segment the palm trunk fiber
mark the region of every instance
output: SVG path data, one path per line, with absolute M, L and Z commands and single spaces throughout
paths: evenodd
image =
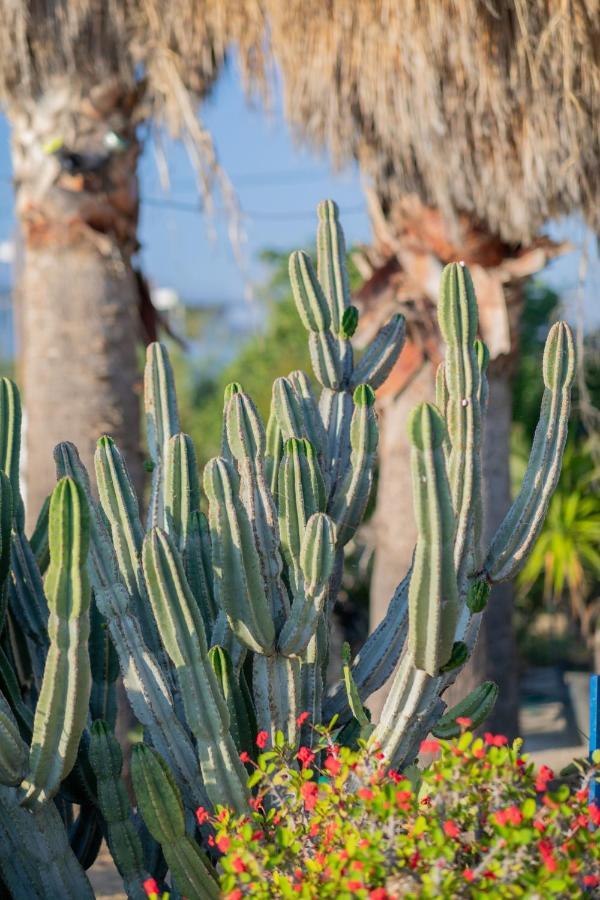
M 52 451 L 59 441 L 69 440 L 76 444 L 85 464 L 90 467 L 97 438 L 106 432 L 112 435 L 125 455 L 134 481 L 141 486 L 142 470 L 139 443 L 139 381 L 137 347 L 139 337 L 138 288 L 131 260 L 137 248 L 138 187 L 136 170 L 139 151 L 133 118 L 135 99 L 131 90 L 113 80 L 85 91 L 62 78 L 48 94 L 20 106 L 11 113 L 13 158 L 19 220 L 23 242 L 23 255 L 18 281 L 20 364 L 19 381 L 23 389 L 25 414 L 24 491 L 28 522 L 31 527 L 43 501 L 56 479 Z

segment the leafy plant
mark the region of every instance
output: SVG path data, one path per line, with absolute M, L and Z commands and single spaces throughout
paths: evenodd
M 226 899 L 282 897 L 390 900 L 394 898 L 566 896 L 590 897 L 600 885 L 600 847 L 593 829 L 600 823 L 600 807 L 588 805 L 589 784 L 600 772 L 600 753 L 575 786 L 558 782 L 546 765 L 538 769 L 521 754 L 521 740 L 509 746 L 505 737 L 488 733 L 482 738 L 473 735 L 469 718 L 460 718 L 461 737 L 452 741 L 432 739 L 422 742 L 421 750 L 435 761 L 421 771 L 413 767 L 402 774 L 387 767 L 376 745 L 363 745 L 356 751 L 341 746 L 327 729 L 317 726 L 318 740 L 299 749 L 286 746 L 282 735 L 272 750 L 259 756 L 251 780 L 258 791 L 251 811 L 241 817 L 221 806 L 214 815 L 198 810 L 202 822 L 212 826 L 212 842 L 223 854 L 220 861 L 222 890 Z

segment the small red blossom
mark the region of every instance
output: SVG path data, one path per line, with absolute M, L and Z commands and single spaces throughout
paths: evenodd
M 486 732 L 484 735 L 484 739 L 487 744 L 491 746 L 500 747 L 506 745 L 508 742 L 508 738 L 503 735 L 495 735 L 490 732 Z
M 374 794 L 372 790 L 368 788 L 361 788 L 358 792 L 359 797 L 364 800 L 371 800 L 374 798 Z
M 199 806 L 196 810 L 195 814 L 198 825 L 202 825 L 209 820 L 209 813 L 203 806 Z
M 542 833 L 546 830 L 546 826 L 545 825 L 541 820 L 535 820 L 533 823 L 533 827 L 541 833 Z
M 548 783 L 554 779 L 554 771 L 547 766 L 543 765 L 540 768 L 536 778 L 535 785 L 536 791 L 543 793 L 546 789 Z
M 466 881 L 470 882 L 474 881 L 475 877 L 475 872 L 470 868 L 465 868 L 462 873 L 462 874 Z
M 421 856 L 417 849 L 411 856 L 408 861 L 409 867 L 413 870 L 417 868 L 421 858 Z
M 485 757 L 486 752 L 484 747 L 477 747 L 473 748 L 472 753 L 473 757 L 477 759 L 481 759 Z
M 296 868 L 294 871 L 294 876 L 296 880 L 302 880 L 303 878 L 303 872 L 300 868 Z
M 230 839 L 227 835 L 222 835 L 216 839 L 215 843 L 218 848 L 222 853 L 226 853 L 230 846 Z
M 227 894 L 226 900 L 242 900 L 243 896 L 242 890 L 237 888 Z
M 153 878 L 148 878 L 143 882 L 143 886 L 144 890 L 148 897 L 152 897 L 159 894 L 160 890 L 157 881 Z
M 298 728 L 302 727 L 304 723 L 308 720 L 310 716 L 309 712 L 305 711 L 304 710 L 297 718 L 296 723 Z
M 266 747 L 268 740 L 268 733 L 263 730 L 257 734 L 256 739 L 256 744 L 259 749 L 263 749 Z
M 306 746 L 303 746 L 299 748 L 297 755 L 297 759 L 302 763 L 302 768 L 306 768 L 311 765 L 315 758 L 315 754 Z
M 583 876 L 582 880 L 584 887 L 597 887 L 600 883 L 600 877 L 596 875 L 592 874 Z
M 438 740 L 432 739 L 427 739 L 422 741 L 420 745 L 420 752 L 425 753 L 437 753 L 440 749 L 440 744 Z
M 354 880 L 350 880 L 346 882 L 346 887 L 350 890 L 362 890 L 365 886 L 363 882 Z
M 359 860 L 353 860 L 351 867 L 354 870 L 359 871 L 363 870 L 365 865 L 363 861 Z
M 315 808 L 318 798 L 318 785 L 314 782 L 304 782 L 301 787 L 300 792 L 304 802 L 305 809 L 309 811 Z
M 389 900 L 389 895 L 385 888 L 379 887 L 370 891 L 369 896 L 369 900 Z
M 385 759 L 385 754 L 381 752 L 377 752 L 375 755 L 375 757 L 377 760 L 381 760 Z
M 389 769 L 388 774 L 389 778 L 396 784 L 403 780 L 403 776 L 400 773 L 393 769 Z
M 520 825 L 523 820 L 523 816 L 517 805 L 513 805 L 503 810 L 500 810 L 494 813 L 494 818 L 498 825 L 504 826 L 509 823 L 516 826 Z
M 490 870 L 486 870 L 483 874 L 484 877 L 489 879 L 492 880 L 496 880 L 497 877 L 495 873 Z
M 462 728 L 469 728 L 472 724 L 472 719 L 468 717 L 458 716 L 455 721 Z
M 253 841 L 261 840 L 264 836 L 264 832 L 259 830 L 252 833 L 250 840 Z
M 252 797 L 247 801 L 250 808 L 257 812 L 259 811 L 264 812 L 264 806 L 263 808 L 261 797 Z M 277 824 L 277 822 L 274 823 Z
M 592 803 L 589 808 L 589 818 L 591 823 L 596 826 L 600 825 L 600 807 L 597 803 Z
M 340 761 L 333 756 L 329 756 L 325 761 L 324 766 L 325 770 L 333 777 L 337 776 L 340 772 L 342 767 Z
M 576 799 L 581 802 L 585 802 L 587 800 L 588 796 L 588 790 L 584 789 L 580 790 L 578 790 L 575 794 Z
M 241 762 L 245 764 L 249 762 L 250 758 L 249 754 L 245 751 L 243 751 L 239 754 L 239 758 Z
M 231 860 L 231 864 L 234 871 L 239 874 L 245 872 L 247 868 L 245 864 L 242 859 L 238 855 Z
M 452 838 L 456 838 L 460 835 L 460 830 L 456 823 L 451 820 L 449 820 L 443 823 L 443 828 L 445 835 Z
M 214 835 L 209 835 L 208 840 L 208 845 L 212 847 L 215 846 L 215 840 L 213 836 Z
M 309 835 L 310 837 L 314 837 L 319 833 L 319 829 L 320 827 L 318 822 L 312 822 L 309 831 Z

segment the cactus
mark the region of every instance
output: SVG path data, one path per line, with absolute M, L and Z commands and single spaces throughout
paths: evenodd
M 100 436 L 95 461 L 99 505 L 75 448 L 64 442 L 55 451 L 59 482 L 30 542 L 24 534 L 18 475 L 20 405 L 16 387 L 4 379 L 0 384 L 0 870 L 14 896 L 77 896 L 91 896 L 84 873 L 104 833 L 130 897 L 140 896 L 145 873 L 163 880 L 169 867 L 175 890 L 191 898 L 218 897 L 215 868 L 201 849 L 207 834 L 193 825 L 195 808 L 226 804 L 242 814 L 250 797 L 240 753 L 253 754 L 257 731 L 265 731 L 272 743 L 312 739 L 303 711 L 317 724 L 336 715 L 337 741 L 375 741 L 389 762 L 399 768 L 414 763 L 421 739 L 430 731 L 444 738 L 458 733 L 457 716 L 481 724 L 494 704 L 498 688 L 487 682 L 447 712 L 443 695 L 471 654 L 492 583 L 512 576 L 523 563 L 539 531 L 561 466 L 574 368 L 573 340 L 563 322 L 551 330 L 544 357 L 545 394 L 530 459 L 521 490 L 487 551 L 482 548 L 481 431 L 487 403 L 487 350 L 478 338 L 475 294 L 467 268 L 455 263 L 442 276 L 438 320 L 448 351 L 436 379 L 436 404 L 421 404 L 411 416 L 413 498 L 419 532 L 413 565 L 392 596 L 387 615 L 353 660 L 345 647 L 341 682 L 326 696 L 330 614 L 341 584 L 344 549 L 362 523 L 372 487 L 378 439 L 374 391 L 383 383 L 402 349 L 405 321 L 394 316 L 356 359 L 351 342 L 360 317 L 350 300 L 343 236 L 334 202 L 319 205 L 317 269 L 301 251 L 290 257 L 290 276 L 297 309 L 306 332 L 320 395 L 303 372 L 276 379 L 267 427 L 240 383 L 225 391 L 221 451 L 199 476 L 192 440 L 180 431 L 173 376 L 165 348 L 155 343 L 148 350 L 144 387 L 153 485 L 145 524 L 122 456 L 109 436 Z M 122 756 L 113 735 L 117 665 L 143 734 L 133 753 L 132 770 L 138 813 L 132 815 L 122 779 Z M 372 725 L 362 705 L 394 672 L 380 722 Z M 47 886 L 39 874 L 40 864 L 49 870 Z

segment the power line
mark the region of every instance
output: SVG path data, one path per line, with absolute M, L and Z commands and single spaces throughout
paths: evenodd
M 315 210 L 285 212 L 254 210 L 243 208 L 241 212 L 242 216 L 253 219 L 278 221 L 295 220 L 314 220 L 316 216 Z M 199 214 L 204 212 L 203 206 L 199 203 L 187 203 L 183 201 L 176 201 L 158 197 L 147 196 L 142 198 L 142 203 L 151 206 L 179 211 Z M 343 208 L 339 211 L 341 215 L 353 215 L 365 212 L 365 208 L 362 204 Z M 215 208 L 214 215 L 228 216 L 228 211 L 222 208 Z

